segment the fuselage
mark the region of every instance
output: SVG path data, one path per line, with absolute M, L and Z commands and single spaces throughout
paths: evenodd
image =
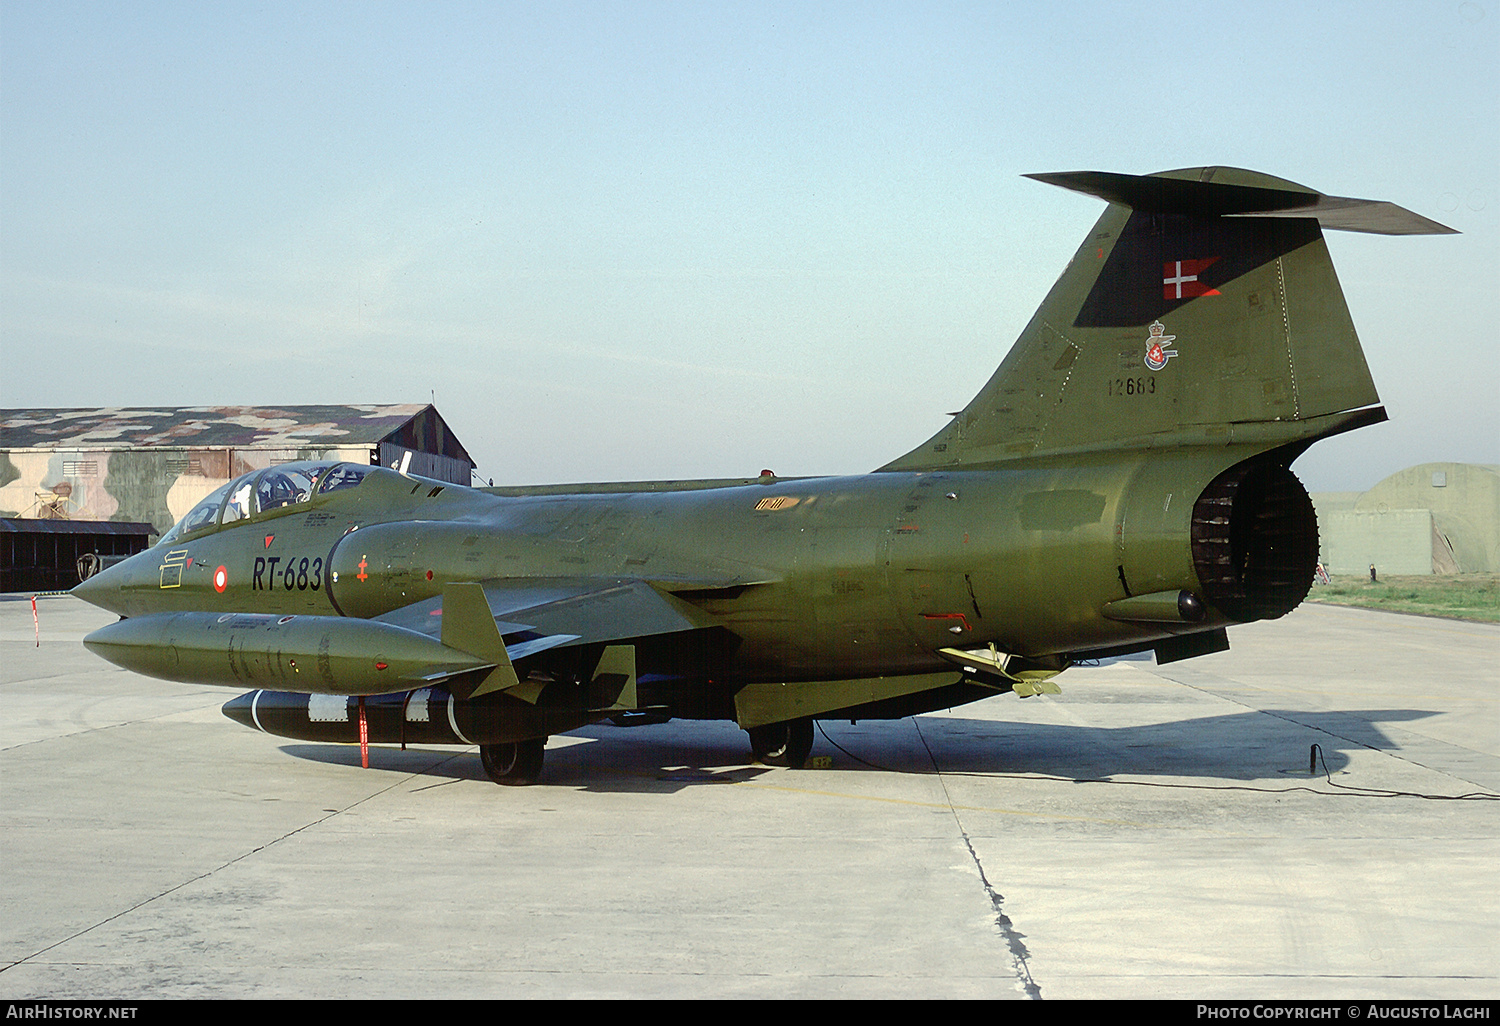
M 734 637 L 733 651 L 714 671 L 742 680 L 809 680 L 929 672 L 942 666 L 939 648 L 987 646 L 1037 656 L 1145 642 L 1174 633 L 1168 625 L 1111 620 L 1100 613 L 1106 604 L 1135 594 L 1200 589 L 1190 542 L 1191 512 L 1201 491 L 1234 458 L 1222 450 L 1147 459 L 1113 454 L 987 469 L 782 480 L 725 488 L 509 497 L 372 468 L 357 485 L 172 537 L 79 586 L 80 596 L 128 617 L 170 611 L 249 612 L 372 618 L 438 595 L 450 581 L 640 580 Z M 1216 614 L 1198 629 L 1227 621 Z

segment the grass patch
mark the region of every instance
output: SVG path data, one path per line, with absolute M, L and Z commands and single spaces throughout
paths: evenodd
M 1382 577 L 1378 583 L 1371 583 L 1366 576 L 1335 576 L 1328 585 L 1315 583 L 1306 601 L 1490 622 L 1500 622 L 1500 574 L 1471 573 L 1454 575 L 1426 575 Z

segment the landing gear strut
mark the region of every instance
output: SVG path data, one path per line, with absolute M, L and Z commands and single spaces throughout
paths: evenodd
M 536 783 L 542 770 L 546 737 L 526 739 L 521 741 L 480 746 L 481 761 L 488 776 L 497 783 L 504 785 L 520 786 Z
M 748 728 L 752 751 L 757 761 L 769 765 L 802 769 L 808 758 L 813 742 L 813 722 L 811 718 L 798 719 Z

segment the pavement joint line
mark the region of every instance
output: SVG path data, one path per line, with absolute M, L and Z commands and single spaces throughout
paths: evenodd
M 63 678 L 74 675 L 69 673 L 44 674 L 8 681 L 0 683 L 0 687 L 10 687 L 18 685 L 22 685 L 31 684 Z M 4 644 L 6 639 L 0 638 L 0 644 Z
M 76 737 L 97 732 L 103 732 L 144 723 L 151 723 L 174 718 L 186 712 L 194 712 L 202 710 L 178 710 L 130 720 L 125 720 L 94 726 L 81 726 L 77 729 L 70 730 L 0 747 L 0 753 L 15 751 L 36 744 Z
M 1445 616 L 1440 614 L 1380 609 L 1308 599 L 1303 604 L 1317 606 L 1322 611 L 1351 611 L 1356 610 L 1362 613 L 1373 613 L 1391 616 L 1409 616 L 1418 617 L 1428 620 L 1445 620 L 1453 623 L 1477 626 L 1500 627 L 1500 624 L 1490 621 Z M 1464 636 L 1484 638 L 1492 636 L 1490 632 L 1461 630 L 1455 627 L 1437 628 L 1413 624 L 1397 624 L 1405 630 L 1436 630 L 1448 633 L 1457 633 Z
M 23 958 L 18 959 L 0 969 L 0 974 L 23 964 L 30 963 L 39 956 L 187 887 L 217 874 L 230 867 L 305 831 L 322 824 L 359 806 L 389 792 L 418 774 L 407 774 L 400 779 L 374 791 L 342 808 L 325 814 L 233 858 L 216 867 L 180 882 L 56 941 Z
M 916 807 L 981 812 L 1075 822 L 1132 827 L 1144 829 L 1168 829 L 1172 824 L 1152 824 L 1133 821 L 1084 816 L 1070 816 L 997 807 L 954 805 L 950 803 L 912 800 L 816 789 L 762 783 L 757 781 L 734 782 L 735 786 L 759 788 L 806 795 L 901 805 Z
M 978 873 L 982 885 L 990 901 L 995 918 L 995 926 L 1010 952 L 1012 972 L 1016 978 L 1018 988 L 1033 1000 L 1041 1000 L 1041 991 L 1032 974 L 1029 963 L 1029 952 L 1004 907 L 1004 897 L 996 891 L 985 873 L 980 856 L 974 847 L 957 809 L 953 804 L 942 771 L 921 730 L 920 722 L 914 718 L 913 725 L 931 761 L 949 811 Z

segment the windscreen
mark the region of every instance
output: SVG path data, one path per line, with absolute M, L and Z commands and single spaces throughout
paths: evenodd
M 159 544 L 170 544 L 186 534 L 192 533 L 214 525 L 217 521 L 219 509 L 230 489 L 237 482 L 229 482 L 217 489 L 198 503 L 172 528 L 164 535 Z

